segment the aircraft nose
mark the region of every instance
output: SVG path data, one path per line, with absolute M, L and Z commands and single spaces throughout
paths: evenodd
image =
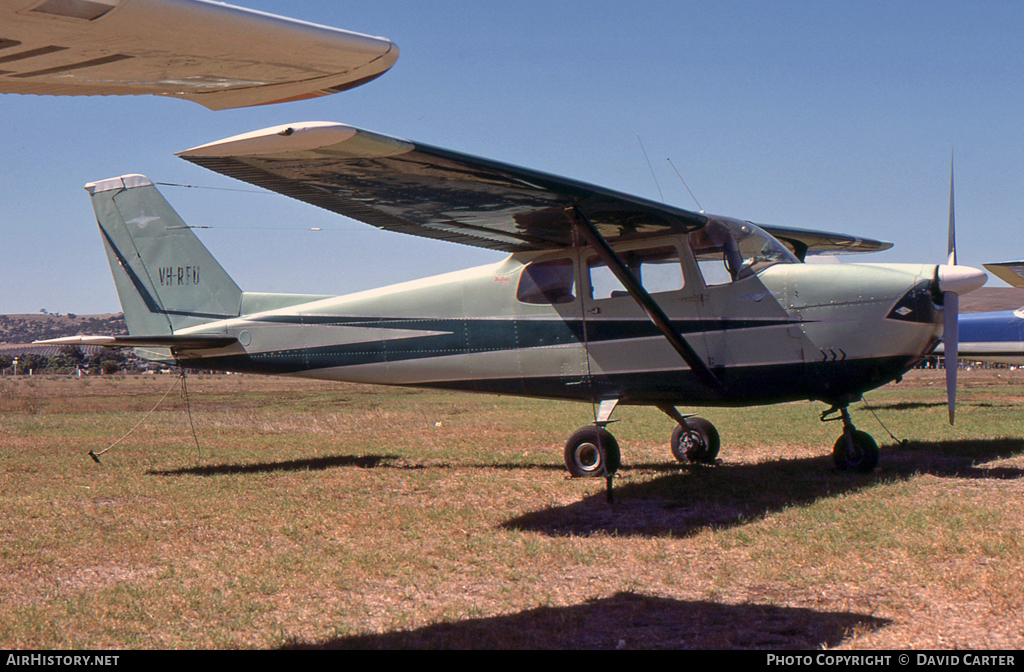
M 940 293 L 950 292 L 959 295 L 965 294 L 980 288 L 987 282 L 987 274 L 982 270 L 967 266 L 955 265 L 939 265 L 936 271 L 936 277 L 938 288 Z

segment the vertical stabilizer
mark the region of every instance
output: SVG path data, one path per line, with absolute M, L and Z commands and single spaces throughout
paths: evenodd
M 127 175 L 89 184 L 85 188 L 90 194 L 127 324 L 132 335 L 158 335 L 171 334 L 187 327 L 238 316 L 242 293 L 240 289 L 163 197 L 149 179 L 141 175 Z

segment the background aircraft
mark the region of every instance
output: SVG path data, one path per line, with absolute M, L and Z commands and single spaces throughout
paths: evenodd
M 947 394 L 955 398 L 957 356 L 971 360 L 1015 365 L 1024 363 L 1024 307 L 1016 310 L 989 311 L 961 314 L 954 324 L 947 320 L 943 341 L 936 347 L 936 353 L 944 355 L 947 374 Z M 983 264 L 995 276 L 1014 287 L 1024 288 L 1024 260 Z M 953 169 L 951 160 L 948 239 L 948 263 L 956 264 L 956 244 Z M 953 420 L 953 404 L 950 404 L 950 417 L 951 425 Z
M 958 348 L 961 358 L 969 360 L 1017 365 L 1024 365 L 1024 307 L 1015 310 L 993 311 L 965 314 L 959 316 L 959 341 Z M 994 275 L 1012 286 L 1024 288 L 1024 261 L 995 262 L 983 266 Z M 937 351 L 942 352 L 941 344 Z
M 876 442 L 854 427 L 846 408 L 864 392 L 894 380 L 933 350 L 942 331 L 943 315 L 955 322 L 956 297 L 984 284 L 984 272 L 955 265 L 877 264 L 809 265 L 800 262 L 810 252 L 883 249 L 887 244 L 826 232 L 776 228 L 681 209 L 574 180 L 333 123 L 313 122 L 264 129 L 181 152 L 183 159 L 385 229 L 511 253 L 501 263 L 341 297 L 243 292 L 145 177 L 132 174 L 87 185 L 131 335 L 51 340 L 164 350 L 143 355 L 175 361 L 185 367 L 580 400 L 594 404 L 594 424 L 574 432 L 565 446 L 566 467 L 576 476 L 613 475 L 619 464 L 619 448 L 606 426 L 617 403 L 654 405 L 678 422 L 670 447 L 678 460 L 713 461 L 719 449 L 718 431 L 706 420 L 681 416 L 676 405 L 748 405 L 812 399 L 829 403 L 845 427 L 832 452 L 839 467 L 872 470 L 879 456 Z
M 0 0 L 0 93 L 55 95 L 157 95 L 186 99 L 216 110 L 293 101 L 328 95 L 356 87 L 385 73 L 397 60 L 398 48 L 388 40 L 202 0 Z

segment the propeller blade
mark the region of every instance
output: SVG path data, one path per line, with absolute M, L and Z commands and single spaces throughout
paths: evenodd
M 949 199 L 948 243 L 947 254 L 947 265 L 956 265 L 955 213 L 954 200 L 954 185 L 953 158 L 951 154 L 950 194 Z
M 958 348 L 959 333 L 958 322 L 959 294 L 947 291 L 943 293 L 944 301 L 944 331 L 943 335 L 944 359 L 946 378 L 947 399 L 950 425 L 954 425 L 955 419 L 956 390 L 957 386 Z
M 958 326 L 959 300 L 959 294 L 952 291 L 943 291 L 944 301 L 944 358 L 946 377 L 947 401 L 950 426 L 954 425 L 957 381 L 959 331 Z M 954 201 L 954 156 L 951 152 L 947 260 L 947 266 L 956 266 L 955 212 Z

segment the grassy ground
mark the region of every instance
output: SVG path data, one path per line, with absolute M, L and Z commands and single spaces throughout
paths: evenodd
M 666 448 L 673 423 L 656 410 L 621 407 L 611 428 L 622 446 L 624 466 L 615 483 L 615 503 L 607 504 L 603 480 L 568 480 L 561 462 L 562 445 L 573 429 L 588 423 L 589 405 L 233 376 L 188 379 L 198 448 L 177 388 L 147 421 L 95 463 L 90 458 L 137 424 L 174 383 L 167 377 L 0 381 L 0 648 L 420 647 L 643 648 L 1024 648 L 1024 441 L 1024 374 L 963 373 L 957 427 L 947 424 L 942 384 L 937 374 L 919 373 L 867 397 L 878 420 L 861 404 L 853 408 L 856 423 L 882 444 L 881 468 L 869 475 L 836 472 L 829 454 L 841 425 L 819 423 L 821 404 L 797 403 L 767 408 L 706 410 L 724 438 L 720 465 L 705 467 L 677 465 Z

